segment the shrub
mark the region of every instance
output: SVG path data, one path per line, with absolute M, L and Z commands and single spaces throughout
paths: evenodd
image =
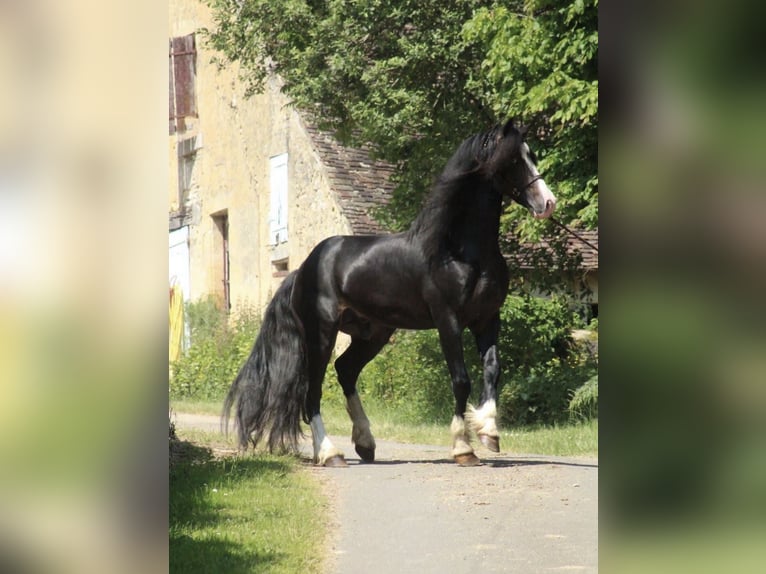
M 259 315 L 250 306 L 240 306 L 232 317 L 225 312 L 214 298 L 208 298 L 200 301 L 188 303 L 186 309 L 189 325 L 191 344 L 182 357 L 171 365 L 170 396 L 176 398 L 217 399 L 223 397 L 252 349 L 260 322 Z
M 579 312 L 562 295 L 546 299 L 529 296 L 509 296 L 501 310 L 501 330 L 499 344 L 502 368 L 499 410 L 499 417 L 506 424 L 526 424 L 543 423 L 548 424 L 565 420 L 568 415 L 568 405 L 573 392 L 596 372 L 596 363 L 584 349 L 573 342 L 571 334 L 572 330 L 582 326 Z

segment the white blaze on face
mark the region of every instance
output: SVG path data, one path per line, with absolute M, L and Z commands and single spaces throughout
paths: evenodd
M 556 203 L 556 198 L 548 187 L 544 180 L 541 178 L 535 180 L 529 187 L 527 191 L 532 197 L 537 199 L 536 204 L 533 208 L 533 214 L 535 218 L 541 219 L 549 217 L 555 209 Z M 534 179 L 540 175 L 531 157 L 529 148 L 526 142 L 523 142 L 521 150 L 521 156 L 525 164 L 530 175 L 530 179 Z

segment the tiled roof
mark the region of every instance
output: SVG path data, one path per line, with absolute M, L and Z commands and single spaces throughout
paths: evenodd
M 344 147 L 330 134 L 319 130 L 312 126 L 305 127 L 323 164 L 327 169 L 332 189 L 336 194 L 342 211 L 351 226 L 353 234 L 358 235 L 380 234 L 388 232 L 373 218 L 372 211 L 388 202 L 395 186 L 389 181 L 394 167 L 384 162 L 370 159 L 368 147 L 356 148 Z
M 567 242 L 567 250 L 570 254 L 579 251 L 582 258 L 582 262 L 581 267 L 586 270 L 599 269 L 598 258 L 598 229 L 593 230 L 575 230 L 581 237 L 593 245 L 596 249 L 589 246 L 575 237 L 569 235 Z
M 574 256 L 579 253 L 582 259 L 581 263 L 579 267 L 584 270 L 598 270 L 598 252 L 593 248 L 574 236 L 566 234 L 566 247 L 567 255 Z M 533 244 L 522 243 L 520 251 L 515 256 L 521 268 L 532 268 L 536 266 L 528 255 L 531 250 L 542 248 L 549 248 L 549 242 L 543 239 L 539 243 Z M 598 247 L 598 229 L 594 230 L 588 230 L 574 229 L 576 233 L 591 244 L 597 249 Z

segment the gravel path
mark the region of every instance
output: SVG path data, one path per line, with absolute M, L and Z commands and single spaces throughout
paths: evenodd
M 333 534 L 329 551 L 328 574 L 422 574 L 584 572 L 597 573 L 598 489 L 598 460 L 589 458 L 572 458 L 491 453 L 480 447 L 477 453 L 484 463 L 481 467 L 459 468 L 448 457 L 448 449 L 438 446 L 402 444 L 378 439 L 375 464 L 361 463 L 347 437 L 333 437 L 333 442 L 347 454 L 348 468 L 312 468 L 312 472 L 323 485 L 337 514 L 330 519 Z M 218 431 L 218 417 L 176 414 L 176 427 Z M 310 444 L 305 444 L 304 453 L 310 457 Z

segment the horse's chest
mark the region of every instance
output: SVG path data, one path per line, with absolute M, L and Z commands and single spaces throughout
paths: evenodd
M 508 287 L 508 272 L 504 261 L 500 255 L 497 261 L 493 259 L 480 264 L 476 262 L 470 262 L 454 260 L 440 270 L 435 279 L 435 283 L 441 294 L 441 300 L 455 311 L 463 324 L 470 324 L 476 322 L 481 322 L 497 313 L 505 298 Z
M 460 294 L 458 306 L 465 320 L 469 321 L 489 315 L 494 315 L 502 304 L 507 293 L 508 285 L 508 273 L 504 264 L 484 267 L 474 267 L 465 270 L 459 289 Z
M 501 275 L 497 275 L 486 273 L 482 273 L 477 279 L 468 299 L 467 304 L 470 308 L 477 308 L 495 310 L 499 308 L 504 300 L 507 292 L 508 284 L 507 278 Z

